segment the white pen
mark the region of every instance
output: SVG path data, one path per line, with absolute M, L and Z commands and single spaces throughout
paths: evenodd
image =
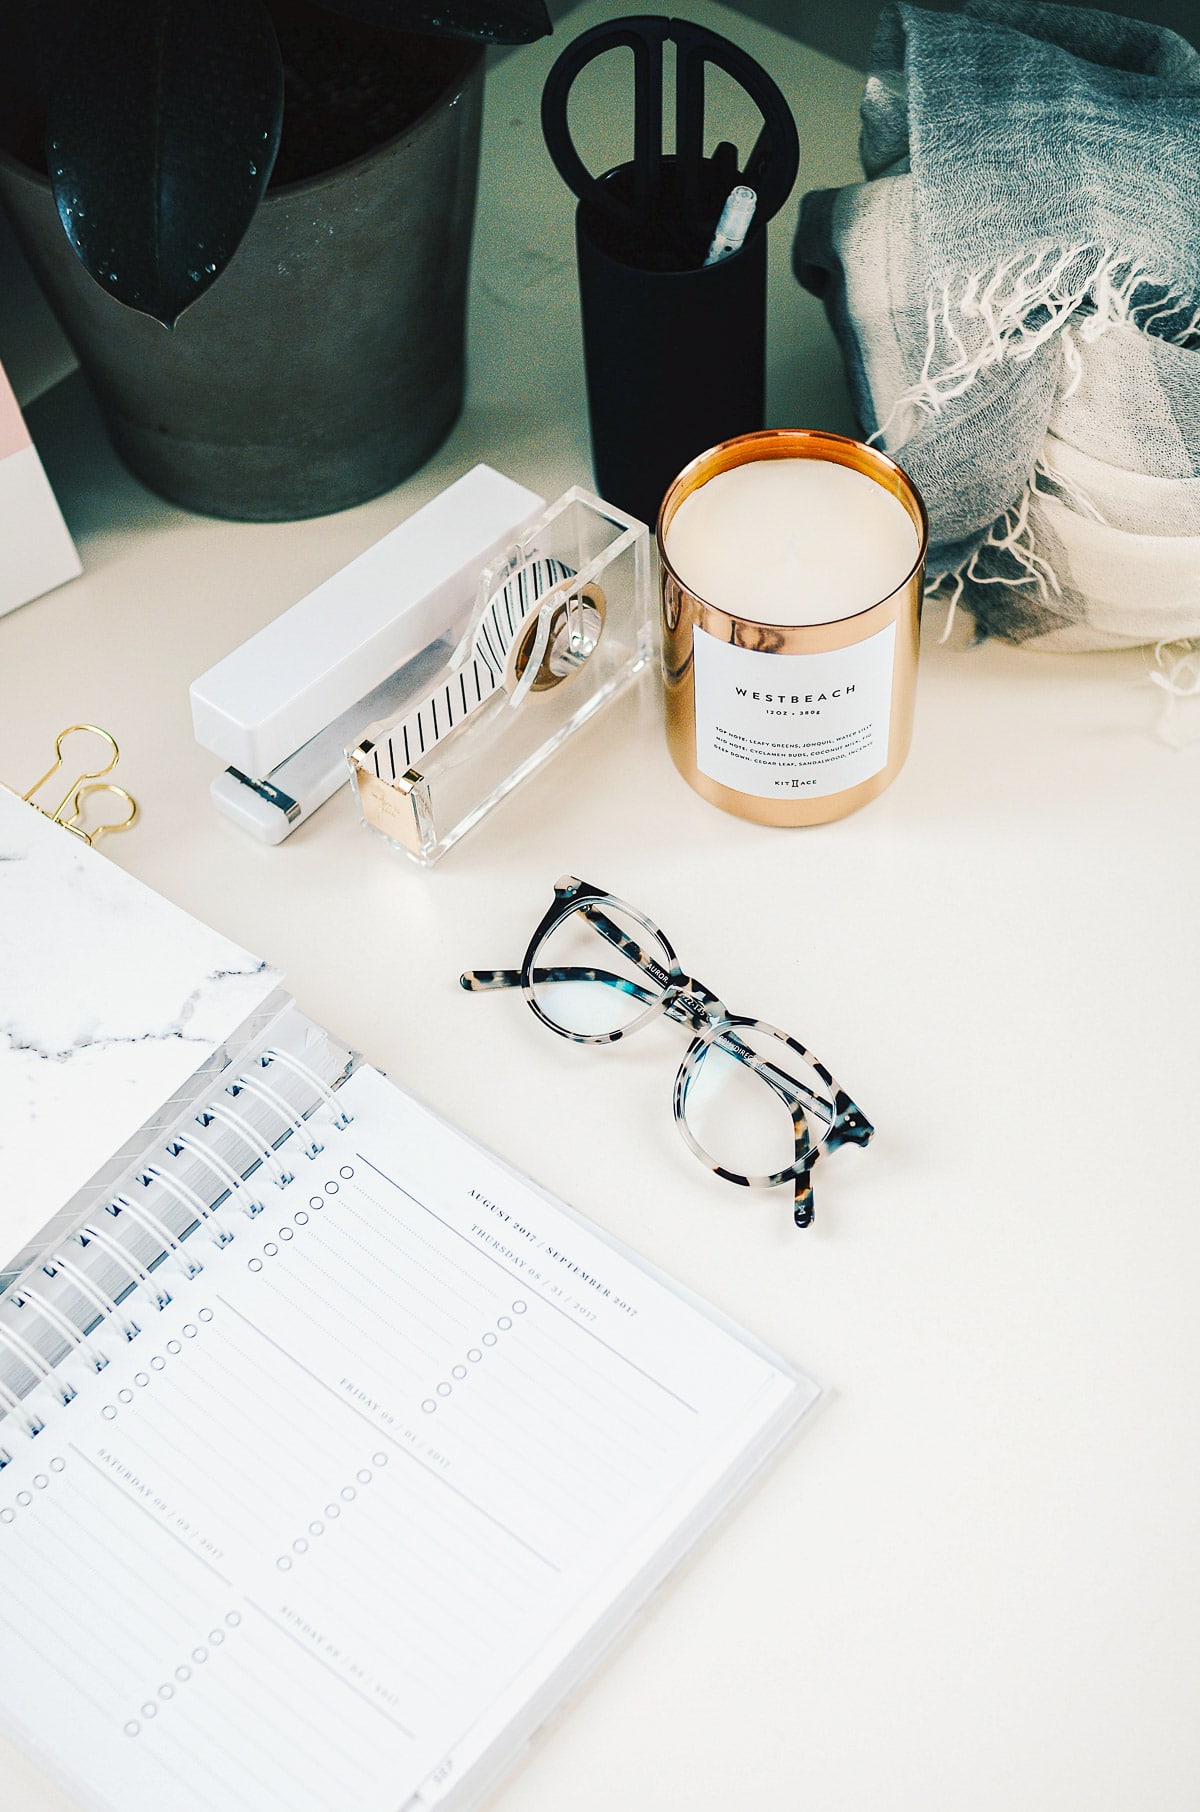
M 705 267 L 712 265 L 740 250 L 745 241 L 757 204 L 757 195 L 754 189 L 740 184 L 732 189 L 724 205 L 714 236 L 704 263 Z

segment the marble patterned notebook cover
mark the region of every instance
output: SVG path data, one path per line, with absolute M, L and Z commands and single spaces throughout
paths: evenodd
M 40 1232 L 54 1215 L 204 1062 L 276 991 L 279 973 L 182 911 L 13 795 L 0 788 L 0 1170 L 6 1186 L 0 1205 L 0 1265 Z
M 0 365 L 0 615 L 9 611 L 81 574 L 82 566 L 11 386 Z

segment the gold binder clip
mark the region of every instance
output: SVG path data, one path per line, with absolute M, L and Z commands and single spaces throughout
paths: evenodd
M 55 740 L 55 760 L 42 776 L 20 797 L 35 809 L 91 846 L 103 835 L 131 827 L 137 816 L 137 804 L 127 791 L 104 778 L 112 772 L 119 758 L 118 745 L 110 733 L 93 724 L 73 724 L 62 730 Z M 78 733 L 86 733 L 101 739 L 110 752 L 108 760 L 99 768 L 81 770 L 71 779 L 66 790 L 52 809 L 39 804 L 35 796 L 57 776 L 61 776 L 66 764 L 63 748 L 66 739 Z M 89 829 L 84 828 L 85 800 L 97 794 L 104 794 L 124 806 L 124 816 L 107 819 Z

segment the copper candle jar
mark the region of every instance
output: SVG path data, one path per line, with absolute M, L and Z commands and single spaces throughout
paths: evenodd
M 677 768 L 700 795 L 725 810 L 760 823 L 793 827 L 829 821 L 852 812 L 883 792 L 903 766 L 911 736 L 928 523 L 921 495 L 902 469 L 885 454 L 847 437 L 811 430 L 764 430 L 725 441 L 691 461 L 670 485 L 659 514 L 663 626 L 663 662 L 668 746 Z M 797 622 L 761 621 L 711 604 L 683 581 L 667 550 L 671 524 L 682 503 L 718 475 L 752 462 L 803 459 L 849 468 L 876 483 L 902 506 L 915 532 L 915 555 L 886 596 L 825 615 L 818 582 L 797 589 Z M 848 548 L 857 527 L 849 508 L 836 525 Z M 754 595 L 754 548 L 743 551 L 747 586 Z

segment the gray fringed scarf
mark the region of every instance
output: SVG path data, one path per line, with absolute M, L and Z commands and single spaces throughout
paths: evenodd
M 1170 31 L 1101 13 L 1023 0 L 968 0 L 963 14 L 939 15 L 906 4 L 884 6 L 862 106 L 863 185 L 806 196 L 796 242 L 796 273 L 827 304 L 864 431 L 883 442 L 921 486 L 931 515 L 930 593 L 970 609 L 979 633 L 1055 649 L 1175 643 L 1200 634 L 1200 55 Z

